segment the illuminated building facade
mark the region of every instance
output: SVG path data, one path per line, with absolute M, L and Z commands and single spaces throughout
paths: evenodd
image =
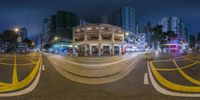
M 73 32 L 73 53 L 75 54 L 87 56 L 88 55 L 111 55 L 122 54 L 123 52 L 124 36 L 125 34 L 121 28 L 117 26 L 113 26 L 108 24 L 87 24 L 83 26 L 78 26 L 74 27 Z

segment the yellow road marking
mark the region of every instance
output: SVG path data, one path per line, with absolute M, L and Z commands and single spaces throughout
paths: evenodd
M 26 66 L 36 64 L 36 62 L 32 63 L 22 64 L 17 64 L 15 65 L 22 66 Z M 1 65 L 13 66 L 15 64 L 4 63 L 0 62 Z
M 3 86 L 11 86 L 12 84 L 1 82 L 0 83 L 1 88 Z
M 31 83 L 34 79 L 37 73 L 39 68 L 40 68 L 41 56 L 41 54 L 37 62 L 35 67 L 29 75 L 23 80 L 14 84 L 8 85 L 1 87 L 0 88 L 0 92 L 7 92 L 17 90 L 22 88 L 26 86 Z
M 6 56 L 2 58 L 0 60 L 1 61 L 7 58 L 9 56 Z
M 178 65 L 175 61 L 174 59 L 173 61 L 178 70 L 184 78 L 191 82 L 195 84 L 200 85 L 200 81 L 194 79 L 185 73 Z
M 185 58 L 185 59 L 196 62 L 200 63 L 200 61 L 197 61 L 190 58 Z
M 23 57 L 33 63 L 35 63 L 37 62 L 33 60 L 28 57 L 25 56 Z
M 154 61 L 150 61 L 153 62 L 157 63 L 160 62 L 165 62 L 173 60 L 171 59 L 167 59 L 165 60 Z
M 16 54 L 14 54 L 14 62 L 13 71 L 12 84 L 14 84 L 18 83 L 18 79 L 17 70 L 16 58 Z
M 186 86 L 177 84 L 169 81 L 162 76 L 155 68 L 155 67 L 152 62 L 150 62 L 150 66 L 154 75 L 155 78 L 164 86 L 169 89 L 175 90 L 176 91 L 187 92 L 191 92 L 195 93 L 200 92 L 200 87 L 198 86 Z
M 175 71 L 179 69 L 177 68 L 155 68 L 156 70 L 161 71 Z M 180 68 L 181 69 L 185 69 L 195 65 L 199 63 L 198 62 L 194 62 L 194 63 L 188 65 Z

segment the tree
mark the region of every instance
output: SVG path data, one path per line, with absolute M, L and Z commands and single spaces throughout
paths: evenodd
M 162 31 L 162 25 L 158 25 L 160 26 L 157 26 L 151 29 L 151 30 L 154 34 L 152 36 L 152 41 L 159 43 L 160 47 L 163 53 L 163 51 L 164 47 L 165 49 L 165 44 L 169 41 L 173 40 L 177 38 L 177 36 L 173 31 L 163 32 Z
M 4 42 L 8 42 L 13 43 L 17 42 L 18 35 L 13 31 L 11 30 L 5 30 L 2 35 L 2 39 Z
M 163 38 L 164 38 L 164 35 L 162 31 L 162 26 L 160 25 L 157 26 L 152 28 L 151 31 L 152 32 L 153 32 L 152 36 L 151 40 L 152 38 L 152 42 L 153 40 L 155 45 L 159 45 L 160 44 L 161 49 L 163 46 L 161 45 L 165 42 Z
M 34 48 L 34 44 L 35 45 L 33 41 L 29 39 L 25 39 L 24 38 L 23 43 L 26 43 L 27 44 L 29 48 Z

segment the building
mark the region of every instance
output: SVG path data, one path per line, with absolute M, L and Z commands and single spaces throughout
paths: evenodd
M 74 27 L 73 32 L 73 51 L 74 55 L 75 53 L 79 55 L 109 55 L 122 54 L 123 52 L 124 37 L 125 33 L 121 28 L 117 26 L 113 26 L 108 24 L 88 24 L 84 26 L 78 26 Z
M 140 33 L 140 27 L 139 23 L 136 23 L 136 25 L 135 30 L 136 28 L 135 33 Z
M 188 42 L 189 41 L 188 34 L 188 33 L 184 24 L 183 20 L 177 17 L 165 17 L 161 19 L 159 23 L 159 25 L 162 25 L 162 31 L 165 32 L 173 31 L 176 35 L 177 33 L 177 35 L 180 41 L 181 40 L 185 42 Z
M 18 32 L 16 33 L 20 36 L 21 40 L 19 41 L 22 41 L 26 39 L 27 39 L 27 29 L 25 28 L 20 28 Z
M 195 36 L 195 48 L 199 49 L 198 50 L 199 52 L 200 48 L 200 33 L 196 33 Z
M 56 15 L 52 15 L 51 18 L 51 24 L 50 29 L 52 33 L 56 33 Z
M 152 26 L 150 22 L 147 22 L 146 25 L 142 26 L 141 29 L 141 33 L 145 33 L 145 36 L 146 48 L 148 48 L 151 49 L 149 48 L 153 49 L 154 47 L 154 41 L 152 41 L 152 37 L 153 33 L 152 30 Z
M 80 19 L 79 21 L 79 25 L 82 26 L 86 25 L 86 23 L 85 19 Z
M 43 22 L 43 26 L 42 31 L 43 29 L 43 34 L 47 34 L 50 35 L 51 29 L 51 20 L 49 19 L 44 19 Z
M 47 44 L 50 36 L 52 34 L 51 29 L 51 20 L 49 19 L 44 19 L 43 24 L 42 30 L 43 32 L 41 38 L 43 44 L 41 45 L 43 45 Z
M 57 11 L 57 13 L 56 14 L 51 16 L 50 23 L 51 23 L 50 28 L 50 33 L 54 36 L 59 36 L 63 38 L 72 40 L 72 33 L 73 27 L 77 25 L 78 23 L 78 17 L 75 13 L 63 11 Z M 47 22 L 49 22 L 48 20 Z
M 192 35 L 190 35 L 189 46 L 191 48 L 195 48 L 195 35 L 190 34 Z
M 72 31 L 73 27 L 77 25 L 78 19 L 77 15 L 71 12 L 62 11 L 58 11 L 56 17 L 56 33 L 60 35 L 61 35 L 61 37 L 69 39 L 72 39 Z
M 109 24 L 109 16 L 107 15 L 102 15 L 101 18 L 101 23 L 105 24 Z
M 112 15 L 112 23 L 113 25 L 121 27 L 125 30 L 131 34 L 128 36 L 128 35 L 125 37 L 126 41 L 128 41 L 127 38 L 128 40 L 129 36 L 133 36 L 133 38 L 136 31 L 136 23 L 135 10 L 133 8 L 129 7 L 122 7 L 122 8 L 115 10 Z

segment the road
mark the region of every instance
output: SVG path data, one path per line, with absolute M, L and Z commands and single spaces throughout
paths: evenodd
M 37 69 L 37 74 L 33 75 L 36 81 L 38 76 L 40 76 L 38 81 L 35 87 L 30 84 L 34 83 L 33 81 L 25 87 L 21 89 L 9 92 L 10 93 L 14 93 L 25 89 L 31 87 L 33 87 L 31 91 L 23 95 L 16 96 L 12 97 L 0 97 L 0 100 L 199 100 L 199 78 L 200 72 L 199 67 L 200 55 L 192 55 L 181 57 L 179 55 L 175 56 L 163 55 L 154 55 L 153 59 L 147 63 L 143 58 L 143 53 L 138 53 L 136 54 L 129 54 L 121 56 L 105 57 L 66 57 L 55 55 L 45 54 L 42 58 L 42 65 Z M 1 70 L 0 81 L 7 82 L 11 84 L 14 82 L 14 73 L 13 69 L 18 68 L 18 64 L 22 64 L 35 63 L 32 68 L 26 67 L 29 69 L 23 70 L 17 70 L 20 79 L 22 80 L 26 78 L 28 73 L 32 72 L 40 58 L 39 54 L 34 53 L 29 55 L 16 55 L 16 60 L 17 66 L 15 66 L 15 60 L 7 60 L 5 59 L 0 62 L 8 63 L 12 63 L 11 67 L 6 67 L 1 63 L 0 68 Z M 1 55 L 0 54 L 1 58 L 6 57 L 9 59 L 15 59 L 15 54 L 13 55 Z M 5 92 L 1 92 L 0 96 Z M 22 75 L 21 73 L 27 73 Z

